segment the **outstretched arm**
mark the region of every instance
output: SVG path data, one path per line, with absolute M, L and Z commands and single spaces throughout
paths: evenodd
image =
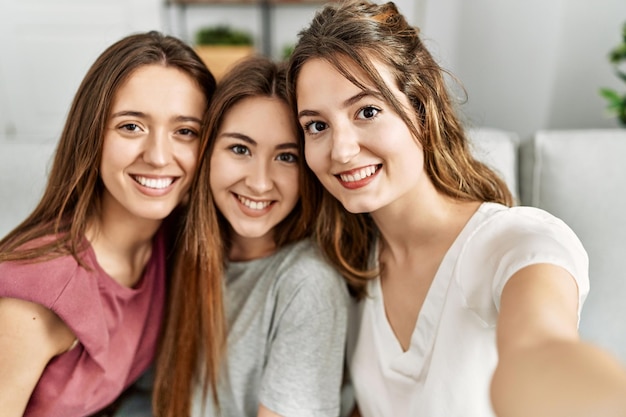
M 502 293 L 497 335 L 499 362 L 492 380 L 491 397 L 496 415 L 500 417 L 527 417 L 626 416 L 626 370 L 616 359 L 606 352 L 590 344 L 580 341 L 577 329 L 578 289 L 575 280 L 568 272 L 557 266 L 542 264 L 527 267 L 516 273 L 505 286 Z
M 74 339 L 74 335 L 56 314 L 42 306 L 37 304 L 21 300 L 9 298 L 0 298 L 0 353 L 0 409 L 5 417 L 22 416 L 32 392 L 49 360 L 70 347 Z

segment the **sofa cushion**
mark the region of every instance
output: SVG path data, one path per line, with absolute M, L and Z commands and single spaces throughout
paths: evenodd
M 580 325 L 581 336 L 615 352 L 626 364 L 626 223 L 623 216 L 626 211 L 626 165 L 623 160 L 626 155 L 626 130 L 596 130 L 538 131 L 531 142 L 523 146 L 523 199 L 527 204 L 542 208 L 562 219 L 576 232 L 587 250 L 590 260 L 590 292 L 583 309 Z
M 519 191 L 517 178 L 518 174 L 518 157 L 519 139 L 517 134 L 502 130 L 490 128 L 474 128 L 468 130 L 468 137 L 472 150 L 473 155 L 479 160 L 484 163 L 498 173 L 506 183 L 514 197 L 516 202 L 520 202 L 519 195 Z
M 4 236 L 24 219 L 35 207 L 42 195 L 46 182 L 48 171 L 52 162 L 52 157 L 57 143 L 33 143 L 0 141 L 0 236 Z

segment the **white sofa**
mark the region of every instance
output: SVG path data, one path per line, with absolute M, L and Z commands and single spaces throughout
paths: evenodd
M 580 327 L 582 337 L 598 344 L 613 352 L 626 364 L 626 224 L 622 217 L 626 211 L 626 165 L 622 160 L 626 155 L 626 130 L 597 130 L 539 131 L 531 138 L 520 140 L 516 134 L 493 129 L 479 128 L 470 132 L 475 155 L 501 173 L 515 195 L 519 204 L 540 207 L 563 219 L 578 235 L 589 252 L 591 291 L 583 310 Z M 0 142 L 0 236 L 4 235 L 30 212 L 39 198 L 54 148 L 52 143 L 38 144 L 10 142 Z M 139 411 L 128 415 L 141 415 Z
M 626 223 L 623 218 L 626 212 L 626 129 L 618 130 L 595 130 L 551 131 L 537 132 L 532 141 L 521 145 L 521 203 L 542 208 L 563 219 L 577 234 L 585 246 L 590 258 L 590 292 L 582 312 L 580 330 L 582 337 L 593 341 L 613 351 L 626 364 Z

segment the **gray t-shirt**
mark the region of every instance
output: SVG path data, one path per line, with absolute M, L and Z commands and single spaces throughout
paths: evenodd
M 222 417 L 252 417 L 257 415 L 259 404 L 285 417 L 337 417 L 340 412 L 348 308 L 351 301 L 344 280 L 323 258 L 315 245 L 309 239 L 285 246 L 271 256 L 246 262 L 232 262 L 227 265 L 225 306 L 228 324 L 228 337 L 227 358 L 218 388 Z M 192 407 L 192 416 L 217 416 L 209 393 L 203 410 L 201 389 L 198 385 Z

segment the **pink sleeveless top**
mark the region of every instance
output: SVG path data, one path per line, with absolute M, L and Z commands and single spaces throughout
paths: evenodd
M 165 290 L 165 253 L 163 232 L 156 235 L 151 257 L 139 282 L 134 288 L 123 287 L 102 270 L 90 245 L 81 255 L 89 270 L 80 266 L 72 256 L 66 256 L 39 263 L 20 263 L 10 262 L 0 263 L 0 297 L 11 297 L 38 303 L 55 312 L 77 336 L 78 344 L 67 352 L 55 357 L 49 362 L 33 392 L 24 415 L 28 417 L 74 417 L 90 415 L 110 404 L 147 369 L 155 355 L 157 339 L 162 321 Z

